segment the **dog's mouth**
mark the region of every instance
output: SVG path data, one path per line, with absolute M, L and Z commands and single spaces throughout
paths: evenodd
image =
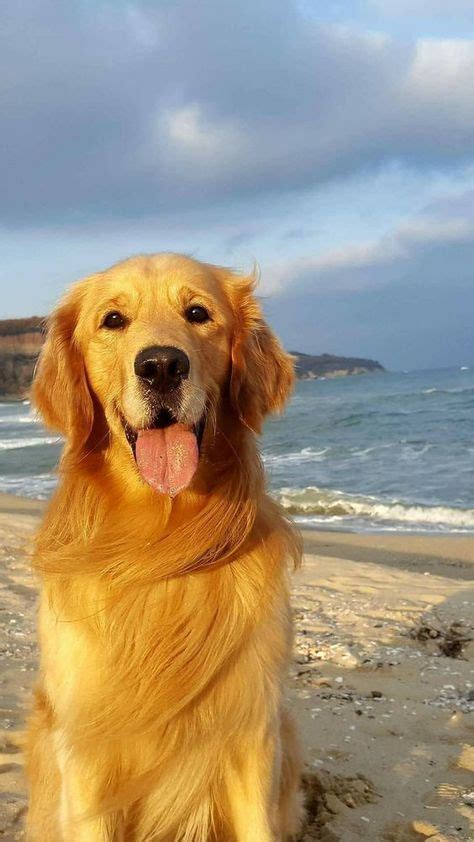
M 164 408 L 157 413 L 152 423 L 145 428 L 135 429 L 124 420 L 125 435 L 135 458 L 138 470 L 142 479 L 158 492 L 173 497 L 190 485 L 198 467 L 201 444 L 205 426 L 205 416 L 196 424 L 186 424 L 178 421 L 169 409 Z

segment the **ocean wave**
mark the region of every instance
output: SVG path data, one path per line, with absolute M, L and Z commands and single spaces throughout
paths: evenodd
M 387 402 L 397 402 L 397 411 L 392 413 L 383 409 L 383 414 L 392 415 L 407 415 L 412 414 L 414 410 L 412 408 L 405 410 L 400 407 L 406 403 L 411 406 L 414 399 L 418 399 L 423 396 L 438 395 L 460 395 L 464 394 L 468 395 L 474 393 L 474 388 L 471 384 L 470 386 L 444 387 L 429 387 L 398 392 L 388 392 L 381 395 L 378 394 L 367 396 L 366 401 L 367 411 L 356 413 L 341 420 L 344 421 L 353 421 L 371 414 L 381 413 L 382 409 L 374 410 L 369 409 L 372 402 L 377 401 L 381 398 L 384 404 Z
M 382 527 L 386 524 L 398 524 L 414 528 L 418 526 L 449 529 L 453 531 L 474 531 L 474 509 L 465 509 L 443 506 L 414 505 L 397 501 L 382 501 L 374 497 L 366 497 L 348 494 L 343 492 L 310 486 L 303 489 L 283 488 L 277 495 L 282 505 L 288 513 L 297 516 L 303 516 L 307 519 L 315 518 L 342 519 L 347 518 L 370 521 Z
M 55 475 L 50 473 L 44 473 L 26 477 L 8 476 L 0 475 L 0 492 L 27 497 L 35 499 L 45 500 L 49 498 L 57 485 L 57 479 Z
M 31 415 L 20 416 L 15 419 L 18 423 L 37 424 L 42 424 L 41 420 L 39 416 L 30 414 Z
M 41 420 L 38 416 L 29 414 L 28 415 L 12 416 L 6 416 L 0 418 L 0 424 L 7 425 L 14 425 L 18 423 L 23 424 L 30 424 L 34 425 L 41 424 Z
M 349 449 L 351 454 L 355 456 L 363 456 L 376 451 L 389 449 L 398 446 L 399 442 L 387 442 L 384 443 L 373 445 L 360 449 L 356 447 L 352 447 Z
M 380 415 L 379 410 L 363 410 L 363 411 L 350 414 L 341 418 L 337 418 L 331 423 L 337 427 L 350 427 L 357 426 L 364 423 L 369 419 L 374 419 Z
M 303 463 L 324 461 L 326 455 L 331 448 L 327 447 L 320 450 L 315 450 L 309 446 L 298 451 L 280 454 L 272 454 L 266 453 L 261 456 L 265 465 L 305 464 Z
M 470 394 L 474 393 L 474 387 L 463 387 L 445 388 L 441 388 L 431 387 L 433 388 L 422 389 L 422 395 L 445 394 L 443 395 L 460 394 Z
M 60 438 L 56 436 L 54 437 L 22 438 L 16 439 L 8 439 L 0 440 L 0 450 L 9 450 L 56 444 L 60 444 Z
M 400 458 L 405 461 L 413 461 L 418 459 L 428 452 L 432 450 L 433 446 L 431 443 L 426 443 L 419 446 L 415 444 L 408 444 L 402 448 Z
M 397 458 L 407 461 L 417 460 L 433 449 L 434 445 L 422 440 L 399 440 L 362 447 L 355 446 L 334 448 L 329 446 L 318 450 L 311 447 L 305 447 L 298 451 L 292 451 L 278 454 L 264 453 L 262 457 L 265 465 L 270 468 L 288 465 L 297 466 L 306 464 L 330 461 L 345 462 L 349 464 L 353 459 L 365 462 L 371 459 L 379 459 L 382 452 L 395 449 Z
M 433 444 L 421 441 L 415 441 L 401 440 L 382 444 L 373 445 L 362 449 L 356 448 L 349 448 L 347 456 L 351 458 L 357 458 L 364 461 L 369 455 L 374 454 L 376 458 L 379 458 L 380 452 L 391 449 L 395 449 L 398 451 L 397 458 L 405 460 L 415 460 L 422 456 L 433 448 Z

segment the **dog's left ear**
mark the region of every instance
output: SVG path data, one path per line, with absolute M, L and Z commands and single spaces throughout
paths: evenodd
M 232 366 L 230 384 L 230 392 L 231 402 L 243 423 L 257 433 L 261 431 L 262 423 L 266 415 L 278 412 L 282 410 L 291 393 L 295 378 L 293 358 L 284 350 L 280 342 L 264 320 L 261 309 L 253 294 L 256 282 L 254 277 L 244 279 L 237 279 L 233 285 L 236 325 L 232 345 Z
M 78 450 L 86 443 L 93 427 L 94 415 L 93 401 L 87 380 L 83 358 L 74 336 L 78 316 L 81 297 L 80 289 L 76 286 L 64 299 L 53 313 L 47 324 L 47 336 L 39 357 L 32 388 L 32 399 L 48 427 L 58 431 L 67 438 L 71 450 Z

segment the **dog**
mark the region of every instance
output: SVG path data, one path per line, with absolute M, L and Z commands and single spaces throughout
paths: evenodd
M 281 411 L 293 387 L 293 362 L 266 323 L 254 295 L 255 279 L 177 254 L 135 256 L 75 284 L 52 315 L 34 379 L 32 397 L 47 426 L 61 432 L 66 442 L 59 469 L 60 481 L 37 538 L 32 564 L 41 581 L 39 624 L 41 658 L 40 675 L 27 735 L 27 771 L 30 787 L 27 839 L 37 842 L 276 842 L 293 838 L 301 825 L 300 758 L 294 729 L 284 701 L 284 683 L 293 640 L 288 588 L 290 566 L 299 562 L 299 537 L 267 492 L 256 440 L 266 414 Z

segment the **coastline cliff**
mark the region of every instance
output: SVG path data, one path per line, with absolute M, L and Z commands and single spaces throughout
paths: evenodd
M 295 368 L 298 379 L 314 379 L 331 378 L 371 373 L 372 372 L 381 372 L 385 370 L 383 366 L 378 362 L 370 359 L 338 356 L 329 354 L 315 355 L 306 354 L 295 351 L 290 351 L 295 359 Z
M 35 364 L 44 339 L 45 318 L 35 316 L 31 318 L 0 320 L 0 399 L 20 399 L 26 396 L 32 380 Z M 380 363 L 372 360 L 323 354 L 318 356 L 292 351 L 295 361 L 296 374 L 299 379 L 319 379 L 354 375 L 380 371 L 384 370 Z

